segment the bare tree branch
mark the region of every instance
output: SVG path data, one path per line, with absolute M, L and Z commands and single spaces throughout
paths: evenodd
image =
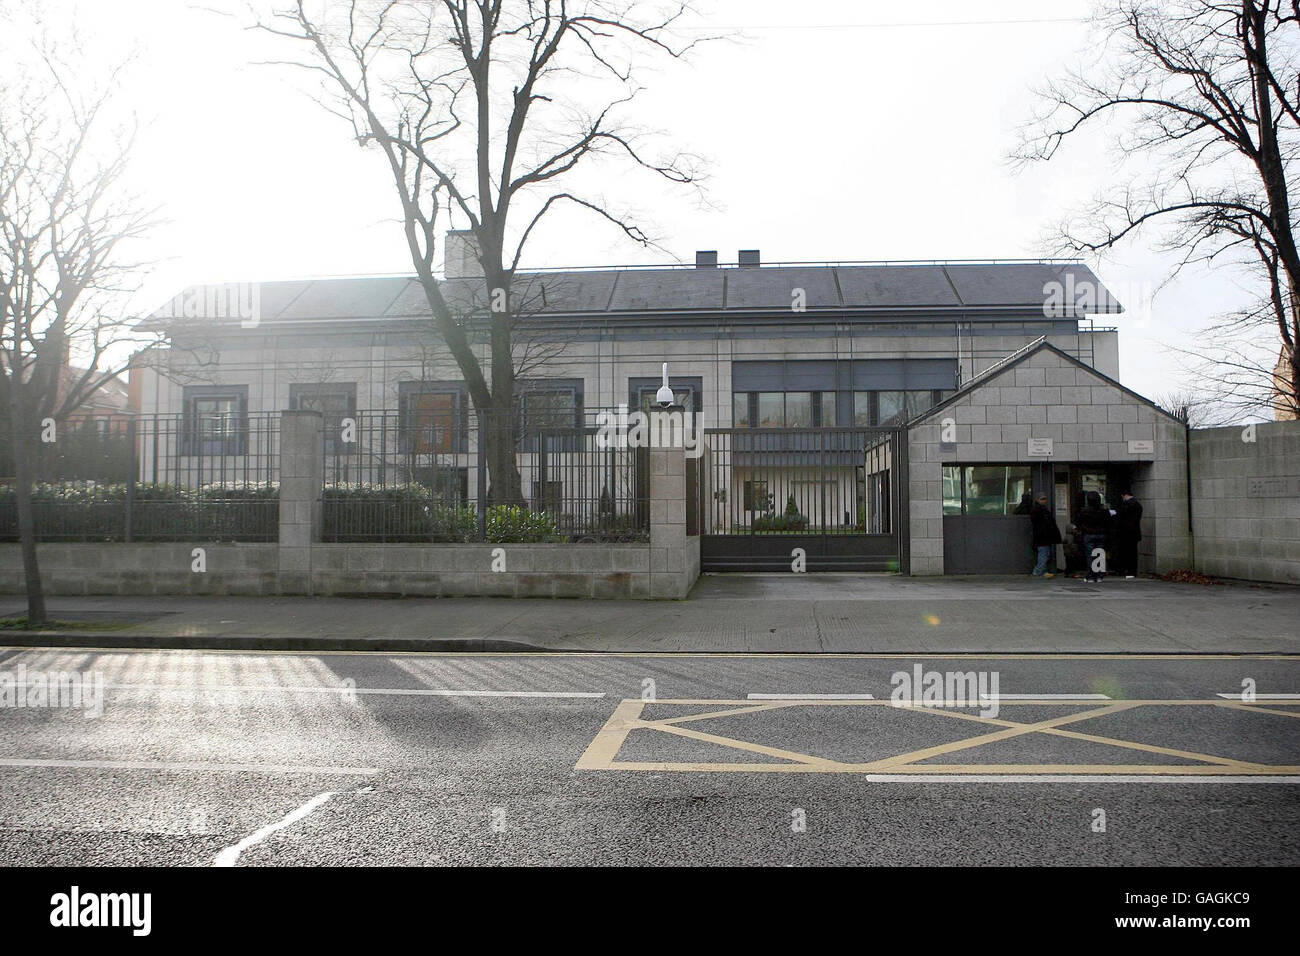
M 702 179 L 693 156 L 654 157 L 642 132 L 624 125 L 620 118 L 639 90 L 634 74 L 647 57 L 681 58 L 701 41 L 678 42 L 673 30 L 690 11 L 689 3 L 665 0 L 434 0 L 420 4 L 358 0 L 326 7 L 323 20 L 315 20 L 299 0 L 257 28 L 297 44 L 304 57 L 287 61 L 322 79 L 321 102 L 331 112 L 347 119 L 359 143 L 382 153 L 400 205 L 408 250 L 438 334 L 457 363 L 478 415 L 499 423 L 514 419 L 516 379 L 555 348 L 529 319 L 528 304 L 511 292 L 527 240 L 561 201 L 589 211 L 635 243 L 653 245 L 649 226 L 584 190 L 580 173 L 604 160 L 619 161 L 660 180 L 698 189 Z M 469 227 L 483 277 L 469 304 L 449 301 L 436 268 L 439 231 L 455 223 Z M 488 449 L 493 501 L 517 501 L 521 496 L 512 438 L 507 434 Z M 482 361 L 474 345 L 485 339 L 488 355 Z
M 1021 164 L 1052 159 L 1067 141 L 1106 122 L 1123 123 L 1115 145 L 1151 173 L 1120 182 L 1059 228 L 1058 244 L 1073 251 L 1105 252 L 1148 228 L 1160 229 L 1160 248 L 1178 253 L 1178 268 L 1195 261 L 1229 263 L 1256 278 L 1262 306 L 1220 320 L 1223 331 L 1240 331 L 1244 326 L 1272 332 L 1281 364 L 1252 361 L 1250 370 L 1235 367 L 1228 351 L 1213 359 L 1198 345 L 1198 375 L 1210 375 L 1233 401 L 1256 401 L 1256 410 L 1279 411 L 1300 405 L 1300 256 L 1291 201 L 1300 139 L 1300 6 L 1276 0 L 1103 0 L 1095 24 L 1114 44 L 1096 67 L 1070 72 L 1041 91 L 1042 110 L 1023 130 L 1016 158 Z M 1241 376 L 1257 375 L 1254 385 L 1247 388 Z

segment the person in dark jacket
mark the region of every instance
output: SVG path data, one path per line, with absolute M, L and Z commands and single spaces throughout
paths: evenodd
M 1032 572 L 1033 576 L 1054 577 L 1054 573 L 1048 570 L 1050 564 L 1054 566 L 1055 547 L 1063 541 L 1054 516 L 1048 506 L 1048 496 L 1044 493 L 1040 493 L 1032 504 L 1029 514 L 1031 523 L 1032 545 L 1036 552 L 1036 563 Z
M 1106 567 L 1105 554 L 1107 533 L 1110 522 L 1110 512 L 1103 507 L 1099 492 L 1087 492 L 1084 507 L 1076 517 L 1075 523 L 1083 537 L 1084 555 L 1086 570 L 1085 579 L 1090 582 L 1104 580 Z
M 1143 509 L 1141 504 L 1130 492 L 1125 491 L 1118 506 L 1115 521 L 1116 559 L 1116 573 L 1131 579 L 1135 577 L 1137 572 L 1137 553 L 1138 543 L 1142 538 L 1140 525 Z

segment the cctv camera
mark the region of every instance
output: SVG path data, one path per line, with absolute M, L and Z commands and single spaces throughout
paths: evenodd
M 663 363 L 662 370 L 662 386 L 657 390 L 656 397 L 656 403 L 664 408 L 671 407 L 675 401 L 675 396 L 669 384 L 668 377 L 668 367 L 667 363 Z

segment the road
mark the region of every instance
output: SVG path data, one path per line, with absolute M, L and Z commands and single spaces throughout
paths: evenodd
M 1300 800 L 1300 658 L 1280 656 L 999 656 L 957 658 L 874 655 L 487 655 L 11 650 L 0 652 L 0 673 L 30 683 L 57 671 L 91 675 L 80 707 L 0 706 L 0 864 L 94 865 L 489 864 L 1091 864 L 1296 865 L 1300 859 L 1294 827 Z M 948 684 L 945 701 L 894 706 L 895 674 L 917 675 L 974 673 L 997 698 L 956 700 L 963 683 Z M 103 685 L 102 714 L 88 703 L 95 679 Z M 1253 688 L 1253 702 L 1231 698 Z

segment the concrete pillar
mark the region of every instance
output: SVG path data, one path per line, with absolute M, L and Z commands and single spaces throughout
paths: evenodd
M 650 434 L 658 439 L 649 450 L 650 484 L 650 597 L 681 600 L 687 596 L 699 573 L 699 537 L 687 537 L 687 497 L 686 454 L 680 428 L 674 428 L 671 416 L 676 415 L 675 424 L 681 423 L 681 409 L 651 412 Z
M 311 562 L 312 544 L 321 538 L 321 494 L 323 478 L 323 416 L 317 411 L 283 411 L 280 424 L 279 549 L 280 591 L 289 594 L 311 594 Z

